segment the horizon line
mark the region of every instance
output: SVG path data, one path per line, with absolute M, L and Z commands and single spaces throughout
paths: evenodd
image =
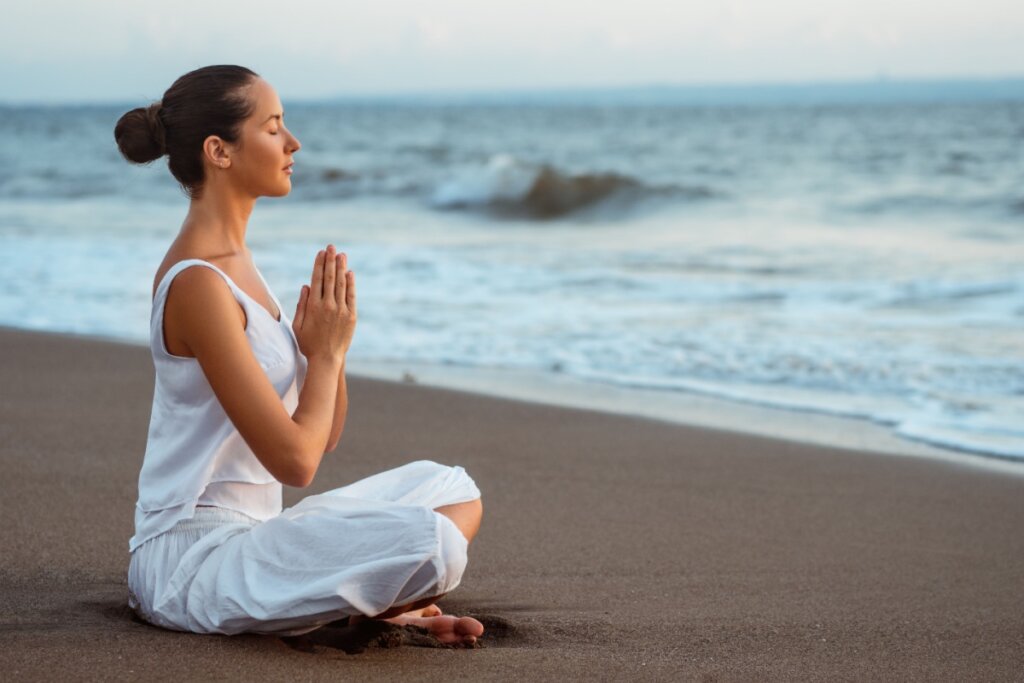
M 778 92 L 838 88 L 887 88 L 903 86 L 1021 86 L 1024 98 L 1024 73 L 1010 75 L 940 76 L 911 76 L 903 77 L 880 74 L 873 77 L 791 80 L 751 81 L 695 81 L 681 82 L 655 81 L 601 85 L 577 84 L 534 86 L 516 86 L 501 88 L 474 86 L 425 89 L 403 89 L 341 92 L 315 96 L 282 96 L 295 104 L 304 104 L 409 100 L 549 98 L 580 96 L 596 96 L 611 94 L 649 93 L 709 94 L 714 91 L 719 94 L 761 91 L 774 91 Z M 37 98 L 21 100 L 0 99 L 1 107 L 128 105 L 130 101 L 118 98 L 87 100 L 41 100 Z

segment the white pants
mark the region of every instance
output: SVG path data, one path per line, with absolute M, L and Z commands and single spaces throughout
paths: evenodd
M 131 605 L 145 621 L 170 629 L 203 633 L 254 633 L 300 634 L 350 614 L 378 615 L 393 606 L 449 592 L 460 583 L 467 561 L 467 540 L 451 520 L 432 508 L 475 500 L 481 494 L 464 469 L 422 460 L 380 473 L 326 493 L 310 496 L 263 523 L 241 513 L 217 507 L 197 507 L 194 516 L 142 545 L 132 553 L 128 578 Z

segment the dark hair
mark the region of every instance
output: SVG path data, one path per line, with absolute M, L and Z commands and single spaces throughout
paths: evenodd
M 121 154 L 130 162 L 142 164 L 151 162 L 167 154 L 169 170 L 190 198 L 198 198 L 205 178 L 202 157 L 202 143 L 209 135 L 216 135 L 228 142 L 237 144 L 242 122 L 252 114 L 255 106 L 245 91 L 258 74 L 247 68 L 233 65 L 216 65 L 199 68 L 179 77 L 164 94 L 161 102 L 130 110 L 121 116 L 114 128 L 114 136 Z

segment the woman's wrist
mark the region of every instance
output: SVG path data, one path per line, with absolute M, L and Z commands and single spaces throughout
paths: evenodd
M 315 370 L 337 374 L 343 371 L 345 363 L 345 357 L 332 354 L 325 354 L 323 355 L 315 355 L 308 358 L 308 365 L 313 366 Z

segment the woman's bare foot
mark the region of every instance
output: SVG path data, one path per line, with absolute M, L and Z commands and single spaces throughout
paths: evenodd
M 450 615 L 424 616 L 409 616 L 413 613 L 407 613 L 400 616 L 383 620 L 394 624 L 418 626 L 425 629 L 440 642 L 451 645 L 472 645 L 483 634 L 484 630 L 482 623 L 471 617 L 458 617 Z
M 399 625 L 413 625 L 426 629 L 431 635 L 442 643 L 454 645 L 459 644 L 472 645 L 484 633 L 484 627 L 479 621 L 471 617 L 459 617 L 448 615 L 443 615 L 441 609 L 434 603 L 423 608 L 409 611 L 395 617 L 387 618 L 380 620 Z M 349 618 L 349 626 L 360 622 L 371 618 L 361 615 L 354 615 Z

